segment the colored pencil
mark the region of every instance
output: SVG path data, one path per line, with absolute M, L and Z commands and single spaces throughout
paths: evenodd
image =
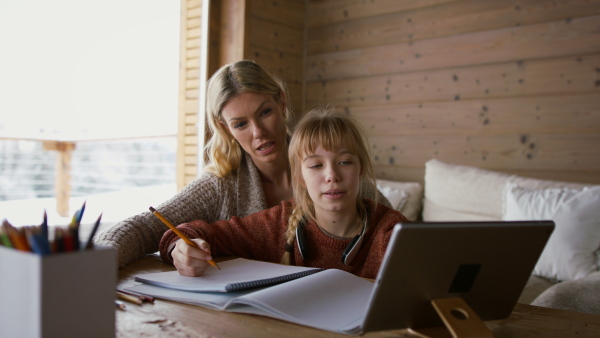
M 46 245 L 50 246 L 49 245 L 49 238 L 48 229 L 47 214 L 46 210 L 44 210 L 43 221 L 40 227 L 41 227 L 41 233 L 44 239 L 45 239 Z
M 55 227 L 54 230 L 54 241 L 52 242 L 52 246 L 51 248 L 53 253 L 59 253 L 64 251 L 64 242 L 63 235 L 64 237 L 63 230 L 63 229 L 59 227 Z
M 32 251 L 27 241 L 26 237 L 24 233 L 21 229 L 16 228 L 9 223 L 4 219 L 4 224 L 6 227 L 7 233 L 13 245 L 17 250 L 26 251 Z
M 71 230 L 72 229 L 63 229 L 62 236 L 63 251 L 68 252 L 73 251 L 77 248 L 75 244 L 76 240 L 74 234 Z
M 4 224 L 3 223 L 1 227 L 0 225 L 0 244 L 4 246 L 9 248 L 13 248 L 14 247 L 8 235 L 7 229 L 6 228 Z
M 30 245 L 31 251 L 37 254 L 41 255 L 45 255 L 49 254 L 44 245 L 43 241 L 41 237 L 42 236 L 39 229 L 35 228 L 36 227 L 24 226 L 23 230 L 25 234 L 29 245 Z
M 85 200 L 81 208 L 77 211 L 75 213 L 73 217 L 69 226 L 69 233 L 73 239 L 72 244 L 73 242 L 73 249 L 75 250 L 79 250 L 80 246 L 79 232 L 79 228 L 85 209 L 86 205 L 86 201 Z
M 94 225 L 92 230 L 90 234 L 84 247 L 85 250 L 92 249 L 93 247 L 93 239 L 96 233 L 98 228 L 103 214 L 101 213 L 98 218 L 95 224 Z
M 137 297 L 143 301 L 143 302 L 147 302 L 154 303 L 154 297 L 149 296 L 141 294 L 136 292 L 117 289 L 118 292 L 132 296 Z

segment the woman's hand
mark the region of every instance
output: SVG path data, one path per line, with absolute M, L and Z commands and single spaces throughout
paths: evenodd
M 175 247 L 171 253 L 173 259 L 173 263 L 180 275 L 193 277 L 202 275 L 209 266 L 208 260 L 212 260 L 212 258 L 209 244 L 202 239 L 191 239 L 200 249 L 195 248 L 180 239 L 176 243 Z

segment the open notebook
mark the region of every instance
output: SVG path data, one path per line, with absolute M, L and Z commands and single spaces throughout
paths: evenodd
M 283 265 L 238 258 L 221 263 L 223 269 L 219 270 L 210 268 L 200 277 L 189 277 L 180 275 L 177 271 L 163 272 L 145 274 L 136 276 L 135 280 L 144 283 L 179 290 L 198 292 L 231 292 L 273 285 L 299 278 L 321 271 L 322 269 Z
M 473 222 L 451 223 L 410 223 L 396 225 L 375 283 L 340 270 L 332 269 L 324 270 L 272 286 L 246 289 L 233 292 L 191 292 L 144 283 L 126 289 L 159 298 L 226 311 L 263 315 L 319 329 L 347 334 L 359 334 L 369 331 L 414 327 L 425 327 L 443 325 L 430 304 L 431 299 L 458 296 L 463 298 L 483 320 L 505 318 L 509 316 L 554 227 L 551 221 L 537 222 Z M 248 264 L 263 265 L 276 274 L 281 268 L 281 275 L 288 275 L 287 266 L 238 259 L 220 264 L 223 271 Z M 143 275 L 138 279 L 147 282 L 148 278 Z M 169 273 L 151 274 L 160 277 Z M 203 277 L 193 277 L 199 281 Z

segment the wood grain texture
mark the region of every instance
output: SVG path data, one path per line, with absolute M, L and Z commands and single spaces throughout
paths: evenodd
M 570 182 L 574 182 L 597 185 L 600 184 L 600 170 L 583 171 L 579 170 L 566 171 L 564 170 L 555 170 L 552 168 L 544 168 L 540 170 L 526 169 L 499 169 L 494 167 L 489 163 L 482 162 L 477 164 L 477 167 L 490 170 L 526 177 L 549 180 L 560 180 Z M 424 165 L 413 166 L 397 165 L 378 165 L 375 169 L 375 174 L 378 178 L 397 181 L 410 182 L 418 182 L 425 185 L 424 179 L 425 171 Z M 456 161 L 452 158 L 444 158 L 438 157 L 437 159 L 445 161 L 449 163 L 463 164 Z
M 513 60 L 560 57 L 576 54 L 594 53 L 600 50 L 600 40 L 597 35 L 600 28 L 600 16 L 588 16 L 516 27 L 509 27 L 492 30 L 417 41 L 413 43 L 399 43 L 321 54 L 309 54 L 307 58 L 307 82 L 405 72 L 419 70 L 505 62 Z
M 481 166 L 485 163 L 489 167 L 499 170 L 517 169 L 524 170 L 543 170 L 547 169 L 571 171 L 577 170 L 584 171 L 596 170 L 598 162 L 597 155 L 600 142 L 600 133 L 543 134 L 531 133 L 509 133 L 496 135 L 468 134 L 446 134 L 442 135 L 430 134 L 391 137 L 374 135 L 369 136 L 374 165 L 414 165 L 423 164 L 432 157 L 447 161 L 468 165 Z
M 288 85 L 293 84 L 302 85 L 304 78 L 302 63 L 303 65 L 303 56 L 300 54 L 293 54 L 271 49 L 266 49 L 256 45 L 251 45 L 248 57 L 255 61 L 268 71 L 275 74 L 285 80 Z
M 305 34 L 304 30 L 305 10 L 305 2 L 298 0 L 281 0 L 275 1 L 253 0 L 250 7 L 251 16 L 247 41 L 248 47 L 245 58 L 254 60 L 267 70 L 280 78 L 286 83 L 289 93 L 289 99 L 295 115 L 299 117 L 304 108 L 305 68 Z
M 450 2 L 455 2 L 458 0 L 381 0 L 375 1 L 353 0 L 308 0 L 307 21 L 308 27 L 332 24 L 340 22 L 345 22 L 367 17 L 376 16 L 392 12 L 399 12 L 411 10 L 422 9 L 433 6 Z
M 593 93 L 582 94 L 550 95 L 467 100 L 401 104 L 382 106 L 365 106 L 349 107 L 342 110 L 358 118 L 368 135 L 391 136 L 406 136 L 426 133 L 445 134 L 479 134 L 494 135 L 510 133 L 571 133 L 575 130 L 580 133 L 600 133 L 600 95 Z
M 304 30 L 305 22 L 305 15 L 304 11 L 305 5 L 303 0 L 252 0 L 251 15 L 263 21 L 272 21 L 301 31 Z
M 251 31 L 250 32 L 249 43 L 264 49 L 268 49 L 295 55 L 303 55 L 304 41 L 304 33 L 302 29 L 293 28 L 279 23 L 263 20 L 253 16 L 250 20 Z
M 391 74 L 307 83 L 307 107 L 327 103 L 339 107 L 393 105 L 410 102 L 419 103 L 435 101 L 457 101 L 467 99 L 533 96 L 573 93 L 600 93 L 599 71 L 600 67 L 600 47 L 597 54 L 579 55 L 558 58 L 525 60 L 516 60 L 500 63 L 418 71 L 401 74 Z
M 303 107 L 304 75 L 303 59 L 301 55 L 296 55 L 278 51 L 266 49 L 256 46 L 250 46 L 248 58 L 253 60 L 265 68 L 267 71 L 283 80 L 288 88 L 289 94 L 289 100 L 292 105 L 293 110 L 297 112 L 301 112 Z
M 486 0 L 469 0 L 471 1 L 449 2 L 431 7 L 427 7 L 398 12 L 389 11 L 376 16 L 369 16 L 355 20 L 309 28 L 308 34 L 312 37 L 307 46 L 309 55 L 398 43 L 412 43 L 420 40 L 489 30 L 507 27 L 521 26 L 576 17 L 596 15 L 600 14 L 600 0 L 564 0 L 560 1 L 534 0 L 529 1 L 513 0 L 506 1 Z M 378 7 L 376 2 L 367 2 L 369 6 Z

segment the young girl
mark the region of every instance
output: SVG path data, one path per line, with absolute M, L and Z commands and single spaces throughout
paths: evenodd
M 196 276 L 203 274 L 213 256 L 236 256 L 251 259 L 310 267 L 337 268 L 365 278 L 375 278 L 395 224 L 408 221 L 401 213 L 369 199 L 361 199 L 361 190 L 365 183 L 371 186 L 371 191 L 376 191 L 372 167 L 367 147 L 356 122 L 348 116 L 320 109 L 316 109 L 308 113 L 299 123 L 291 139 L 289 151 L 294 198 L 279 205 L 242 218 L 237 217 L 209 224 L 203 221 L 196 221 L 179 225 L 179 229 L 196 243 L 201 250 L 191 247 L 170 230 L 165 233 L 160 243 L 160 250 L 163 260 L 173 263 L 181 275 Z

